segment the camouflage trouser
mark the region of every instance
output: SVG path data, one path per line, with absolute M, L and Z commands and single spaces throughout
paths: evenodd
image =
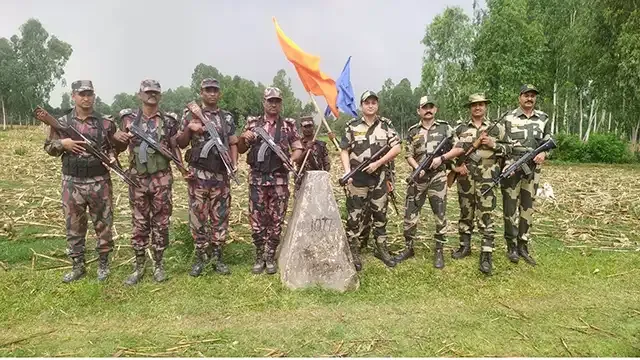
M 168 246 L 169 240 L 169 235 L 170 217 L 172 214 L 172 187 L 173 179 L 171 171 L 163 171 L 151 175 L 135 177 L 142 187 L 137 188 L 129 187 L 129 195 L 130 205 L 132 209 L 132 234 L 131 243 L 134 250 L 137 251 L 145 250 L 149 244 L 149 236 L 151 236 L 151 245 L 154 250 L 158 251 L 162 251 Z
M 205 249 L 211 246 L 222 246 L 225 244 L 228 228 L 230 209 L 231 193 L 229 183 L 218 183 L 218 186 L 205 185 L 198 181 L 190 181 L 188 185 L 189 203 L 189 211 L 190 229 L 193 237 L 196 249 Z
M 529 175 L 525 175 L 521 170 L 517 171 L 513 176 L 504 180 L 501 185 L 502 186 L 504 225 L 504 234 L 505 238 L 508 242 L 512 242 L 516 239 L 527 242 L 530 240 L 529 229 L 532 223 L 535 195 L 537 191 L 540 174 L 540 168 L 536 166 Z
M 350 245 L 360 247 L 360 237 L 366 221 L 365 214 L 369 214 L 373 219 L 373 235 L 377 244 L 383 244 L 386 240 L 387 209 L 388 201 L 388 190 L 385 176 L 380 176 L 378 183 L 373 186 L 368 186 L 358 187 L 351 185 L 346 186 L 347 191 L 346 206 L 348 214 L 346 225 L 346 234 Z
M 75 183 L 71 181 L 63 180 L 62 185 L 62 205 L 66 223 L 68 253 L 71 258 L 79 257 L 84 255 L 88 222 L 86 212 L 87 206 L 97 237 L 96 250 L 99 254 L 112 252 L 113 246 L 112 227 L 113 223 L 112 202 L 112 187 L 111 178 L 87 184 Z
M 446 197 L 447 193 L 446 176 L 446 172 L 441 171 L 434 174 L 424 182 L 420 183 L 414 183 L 408 187 L 405 203 L 404 228 L 404 237 L 409 240 L 415 239 L 420 212 L 428 196 L 431 209 L 435 217 L 435 232 L 434 237 L 436 241 L 446 243 L 446 231 L 448 223 L 446 217 Z
M 364 213 L 363 218 L 363 228 L 359 237 L 361 243 L 363 242 L 367 242 L 370 236 L 373 220 L 371 213 L 370 208 Z
M 250 185 L 249 190 L 249 208 L 253 242 L 257 249 L 263 249 L 263 252 L 266 257 L 273 257 L 280 242 L 281 231 L 287 209 L 290 192 L 288 185 L 274 185 L 270 186 Z
M 486 252 L 493 252 L 495 234 L 494 223 L 492 212 L 495 209 L 497 200 L 494 187 L 485 196 L 481 196 L 482 191 L 489 187 L 493 178 L 497 177 L 500 172 L 500 168 L 499 164 L 488 165 L 468 166 L 469 174 L 466 176 L 459 176 L 457 184 L 458 194 L 458 199 L 460 207 L 460 218 L 458 222 L 458 231 L 460 235 L 461 244 L 464 244 L 464 239 L 470 241 L 474 226 L 474 220 L 476 220 L 482 239 L 481 251 Z

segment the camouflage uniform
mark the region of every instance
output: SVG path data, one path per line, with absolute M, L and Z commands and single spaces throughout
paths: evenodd
M 113 249 L 112 227 L 113 223 L 112 185 L 109 169 L 102 164 L 99 160 L 86 152 L 79 155 L 65 151 L 60 140 L 71 136 L 63 132 L 59 133 L 51 128 L 49 134 L 44 144 L 44 150 L 51 156 L 61 156 L 62 162 L 62 207 L 66 222 L 67 252 L 73 262 L 73 271 L 65 276 L 63 281 L 70 282 L 81 278 L 85 273 L 85 263 L 84 258 L 87 228 L 88 224 L 86 212 L 88 208 L 97 238 L 96 249 L 100 259 L 98 274 L 98 280 L 105 280 L 108 274 L 108 255 Z M 115 159 L 115 151 L 119 150 L 114 145 L 113 136 L 117 130 L 115 124 L 94 111 L 87 119 L 78 119 L 75 108 L 66 115 L 58 119 L 61 124 L 72 126 L 89 139 L 94 141 L 106 153 Z M 73 82 L 72 86 L 73 92 L 93 91 L 93 85 L 87 79 Z
M 200 160 L 200 151 L 211 138 L 205 130 L 202 134 L 192 133 L 190 144 L 191 148 L 185 153 L 185 158 L 189 163 L 194 179 L 188 183 L 190 228 L 195 244 L 196 257 L 205 263 L 211 257 L 217 261 L 215 266 L 218 273 L 229 274 L 228 268 L 222 261 L 222 250 L 225 246 L 229 222 L 231 199 L 230 178 L 225 169 L 215 147 L 211 149 L 206 159 L 216 161 L 216 165 L 210 167 Z M 220 109 L 213 110 L 202 106 L 202 112 L 214 124 L 221 139 L 228 147 L 238 141 L 235 135 L 236 125 L 232 115 L 227 111 Z M 186 131 L 190 121 L 202 123 L 197 117 L 193 116 L 189 110 L 185 108 L 182 124 L 182 132 Z M 218 82 L 212 79 L 209 83 L 204 80 L 202 86 L 217 86 Z M 200 272 L 193 269 L 192 275 L 197 276 Z
M 494 149 L 486 145 L 482 145 L 471 154 L 466 162 L 468 172 L 467 176 L 458 176 L 457 181 L 458 197 L 460 208 L 460 218 L 458 222 L 458 229 L 460 237 L 460 249 L 451 255 L 457 259 L 462 258 L 470 254 L 470 245 L 474 223 L 476 219 L 482 238 L 480 270 L 486 273 L 491 273 L 491 257 L 485 254 L 493 252 L 495 232 L 492 213 L 496 206 L 497 197 L 493 188 L 482 197 L 481 192 L 492 184 L 492 179 L 500 175 L 502 162 L 509 152 L 510 144 L 505 128 L 502 124 L 498 124 L 486 135 L 494 140 L 495 144 Z M 487 120 L 483 120 L 478 128 L 474 123 L 472 119 L 465 123 L 461 123 L 456 127 L 455 132 L 460 141 L 454 147 L 461 148 L 466 152 L 472 147 L 473 142 L 486 130 L 493 125 Z M 469 101 L 490 103 L 484 96 L 475 98 L 472 94 Z
M 533 208 L 540 175 L 540 167 L 532 161 L 512 175 L 501 182 L 502 189 L 504 220 L 504 234 L 511 260 L 516 263 L 519 257 L 515 253 L 516 246 L 515 242 L 517 238 L 518 253 L 528 262 L 535 266 L 535 262 L 528 254 L 527 244 L 530 240 L 529 230 L 532 223 Z M 550 138 L 551 134 L 551 129 L 547 114 L 538 110 L 534 110 L 533 115 L 528 118 L 520 107 L 507 114 L 504 118 L 504 123 L 511 140 L 513 148 L 510 158 L 513 162 L 525 153 L 537 147 Z
M 144 271 L 145 251 L 149 245 L 149 239 L 151 235 L 151 244 L 155 266 L 154 276 L 157 280 L 164 281 L 162 260 L 164 252 L 169 243 L 169 234 L 170 218 L 172 214 L 172 192 L 173 178 L 170 161 L 147 145 L 143 140 L 133 136 L 129 144 L 129 174 L 138 181 L 141 186 L 136 188 L 129 186 L 129 199 L 132 212 L 132 233 L 131 244 L 136 255 L 136 263 L 134 272 L 140 272 L 139 277 L 129 283 L 136 283 Z M 140 109 L 135 112 L 125 109 L 120 114 L 123 129 L 127 129 L 134 124 L 144 132 L 169 149 L 174 149 L 170 139 L 176 135 L 178 130 L 178 123 L 176 119 L 158 112 L 150 117 L 145 116 Z M 140 151 L 146 151 L 146 159 L 141 159 Z M 161 92 L 158 83 L 156 91 Z M 141 88 L 142 92 L 149 86 Z
M 328 149 L 325 142 L 317 139 L 311 143 L 311 139 L 301 138 L 301 143 L 304 149 L 308 149 L 310 153 L 307 158 L 303 172 L 317 170 L 329 172 L 331 167 Z M 313 121 L 312 119 L 308 120 L 301 120 L 301 126 L 312 125 Z M 301 182 L 296 182 L 295 187 L 295 192 L 301 187 Z M 306 152 L 300 160 L 300 165 L 306 155 Z
M 394 267 L 395 263 L 388 252 L 386 231 L 388 198 L 388 183 L 389 177 L 388 164 L 381 167 L 374 173 L 359 172 L 354 175 L 352 184 L 346 186 L 346 204 L 348 215 L 346 226 L 346 233 L 358 270 L 361 266 L 359 257 L 360 247 L 360 238 L 365 221 L 365 214 L 370 213 L 373 219 L 373 231 L 376 251 L 374 255 L 379 258 L 388 266 Z M 394 146 L 400 144 L 400 140 L 390 120 L 378 116 L 370 127 L 363 118 L 355 118 L 348 122 L 340 145 L 341 149 L 349 151 L 350 165 L 352 169 L 369 158 L 386 145 Z
M 405 257 L 412 255 L 420 212 L 428 197 L 429 203 L 432 211 L 435 216 L 435 231 L 434 238 L 436 242 L 436 248 L 441 249 L 446 240 L 446 232 L 448 224 L 446 217 L 447 186 L 446 181 L 446 164 L 444 163 L 437 168 L 432 170 L 425 169 L 425 176 L 419 179 L 408 187 L 405 204 L 404 227 L 404 235 L 407 248 L 409 252 Z M 453 129 L 445 120 L 434 120 L 429 128 L 424 127 L 421 122 L 410 127 L 406 139 L 406 158 L 411 157 L 419 163 L 427 156 L 433 153 L 439 142 L 446 138 L 449 139 L 449 145 L 457 142 Z
M 282 166 L 277 166 L 280 162 L 279 158 L 270 149 L 266 150 L 264 164 L 276 164 L 270 169 L 264 168 L 260 170 L 259 160 L 250 160 L 253 156 L 258 157 L 258 152 L 263 142 L 257 136 L 255 141 L 250 146 L 247 161 L 251 168 L 249 180 L 249 210 L 253 241 L 256 248 L 256 267 L 262 258 L 265 263 L 274 263 L 275 254 L 280 241 L 281 232 L 290 196 L 288 171 Z M 290 153 L 289 149 L 302 149 L 300 138 L 295 125 L 295 120 L 288 118 L 280 118 L 274 122 L 267 121 L 263 115 L 259 117 L 248 117 L 244 131 L 251 130 L 257 127 L 262 127 L 267 131 L 288 157 Z M 253 271 L 258 273 L 257 266 Z M 268 88 L 267 92 L 272 88 Z

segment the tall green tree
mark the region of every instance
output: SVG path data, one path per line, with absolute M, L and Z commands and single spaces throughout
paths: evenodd
M 62 94 L 61 99 L 60 109 L 64 111 L 65 110 L 69 109 L 72 107 L 71 102 L 71 98 L 69 93 L 66 92 Z

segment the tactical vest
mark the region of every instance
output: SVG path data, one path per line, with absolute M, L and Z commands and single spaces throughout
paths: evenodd
M 286 173 L 287 171 L 279 157 L 275 154 L 261 138 L 257 137 L 257 141 L 251 148 L 247 156 L 247 162 L 250 166 L 252 170 L 262 173 Z M 282 119 L 278 118 L 276 122 L 276 128 L 274 142 L 279 146 L 281 138 L 281 134 L 283 123 Z M 262 122 L 256 126 L 262 126 Z
M 201 153 L 204 147 L 211 138 L 211 136 L 206 129 L 202 134 L 204 140 L 195 145 L 192 144 L 192 146 L 185 155 L 185 157 L 191 166 L 195 168 L 215 173 L 226 173 L 226 169 L 216 147 L 214 146 L 210 149 L 206 157 L 200 157 Z M 219 114 L 221 128 L 222 132 L 215 126 L 215 122 L 211 117 L 210 120 L 216 128 L 223 143 L 228 147 L 228 139 L 227 134 L 228 130 L 225 121 L 223 120 L 224 112 L 220 111 Z
M 68 152 L 64 152 L 62 156 L 62 173 L 65 175 L 81 178 L 86 178 L 100 176 L 108 174 L 109 170 L 105 167 L 99 159 L 92 155 L 88 156 L 83 156 Z M 97 134 L 96 144 L 98 149 L 102 149 L 105 129 L 104 128 L 101 119 L 98 119 Z M 65 119 L 67 126 L 73 126 L 72 121 L 72 113 L 68 113 Z M 75 140 L 80 140 L 72 137 L 70 137 Z
M 138 175 L 150 175 L 170 168 L 169 160 L 160 153 L 149 146 L 143 144 L 143 140 L 135 136 L 131 141 L 131 149 L 133 153 L 133 164 L 135 167 Z M 148 126 L 146 130 L 147 135 L 155 139 L 159 144 L 162 140 L 158 130 L 162 128 L 165 136 L 168 132 L 167 126 L 168 122 L 165 120 L 164 115 L 160 112 L 161 122 L 153 131 L 149 131 Z M 142 120 L 142 112 L 140 109 L 133 123 L 134 126 L 141 128 L 140 124 Z M 146 163 L 142 163 L 140 156 L 141 149 L 147 153 L 147 159 Z

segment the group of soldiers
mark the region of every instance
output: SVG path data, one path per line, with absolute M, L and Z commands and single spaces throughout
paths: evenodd
M 145 273 L 146 251 L 151 247 L 154 282 L 167 280 L 163 259 L 169 240 L 170 217 L 173 209 L 172 188 L 174 178 L 171 165 L 173 160 L 187 182 L 189 202 L 189 224 L 195 247 L 195 259 L 189 275 L 200 276 L 210 262 L 217 273 L 230 274 L 222 256 L 228 230 L 231 199 L 230 184 L 237 170 L 238 156 L 245 153 L 249 168 L 249 217 L 256 254 L 251 272 L 273 274 L 277 272 L 276 254 L 290 194 L 289 177 L 293 164 L 303 170 L 331 170 L 327 145 L 315 137 L 315 125 L 312 116 L 300 118 L 301 137 L 293 119 L 282 117 L 282 92 L 272 86 L 264 90 L 262 116 L 248 116 L 241 135 L 236 136 L 236 124 L 231 113 L 217 106 L 222 92 L 218 80 L 209 78 L 200 83 L 200 105 L 191 102 L 181 115 L 160 112 L 161 86 L 156 80 L 142 80 L 137 96 L 141 103 L 141 108 L 120 110 L 120 127 L 94 110 L 95 92 L 91 80 L 79 80 L 72 83 L 72 97 L 76 106 L 56 121 L 64 128 L 74 128 L 81 137 L 52 127 L 44 145 L 45 152 L 62 159 L 62 204 L 66 223 L 68 254 L 72 260 L 72 270 L 62 278 L 67 284 L 86 276 L 85 243 L 88 223 L 87 208 L 97 236 L 98 281 L 107 280 L 109 273 L 109 256 L 113 249 L 113 205 L 110 167 L 119 166 L 118 154 L 127 151 L 129 160 L 126 170 L 132 219 L 131 245 L 135 254 L 134 270 L 124 282 L 128 285 L 139 284 Z M 444 140 L 451 144 L 447 152 L 433 159 L 430 167 L 420 172 L 418 180 L 409 184 L 405 203 L 404 232 L 407 248 L 393 257 L 387 247 L 387 207 L 393 184 L 394 159 L 401 151 L 401 142 L 390 121 L 378 115 L 378 96 L 369 90 L 360 97 L 362 117 L 350 120 L 340 143 L 340 157 L 346 175 L 365 161 L 366 167 L 349 178 L 345 185 L 347 211 L 346 231 L 356 270 L 361 271 L 360 247 L 371 231 L 374 239 L 374 255 L 390 268 L 414 255 L 414 242 L 420 211 L 428 197 L 436 221 L 434 263 L 435 268 L 444 268 L 443 245 L 446 241 L 446 220 L 447 169 L 457 176 L 461 214 L 459 224 L 460 248 L 451 255 L 457 260 L 470 255 L 474 218 L 483 237 L 480 258 L 480 271 L 491 274 L 495 231 L 491 214 L 496 205 L 495 192 L 481 193 L 510 161 L 550 136 L 546 114 L 534 109 L 537 91 L 532 85 L 524 85 L 520 93 L 520 106 L 494 124 L 486 119 L 488 100 L 481 93 L 469 96 L 470 121 L 459 124 L 454 130 L 447 122 L 435 119 L 438 109 L 432 96 L 421 97 L 417 110 L 421 121 L 410 128 L 405 142 L 407 162 L 414 168 Z M 505 231 L 509 259 L 516 263 L 521 256 L 529 264 L 536 265 L 528 250 L 533 200 L 545 154 L 541 153 L 530 166 L 516 172 L 502 184 Z M 108 165 L 86 150 L 88 141 L 110 157 Z M 476 139 L 481 139 L 481 146 L 464 162 L 462 158 Z M 372 156 L 385 146 L 390 150 L 374 160 Z

